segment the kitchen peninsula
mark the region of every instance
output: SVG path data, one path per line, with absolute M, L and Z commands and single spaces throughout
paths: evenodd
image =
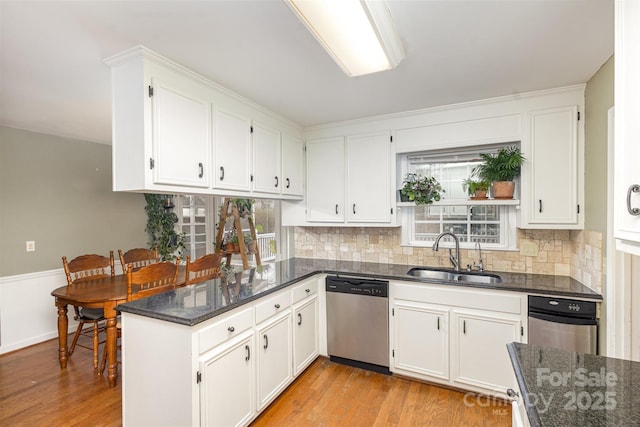
M 601 296 L 570 277 L 508 273 L 500 273 L 502 283 L 472 285 L 436 280 L 426 280 L 406 275 L 411 266 L 392 264 L 294 258 L 239 272 L 233 281 L 214 280 L 178 289 L 174 291 L 121 305 L 123 332 L 123 422 L 134 426 L 142 422 L 163 425 L 247 424 L 263 410 L 319 355 L 327 356 L 324 279 L 327 273 L 390 280 L 390 295 L 393 301 L 394 288 L 406 295 L 408 289 L 443 295 L 457 307 L 451 307 L 451 317 L 465 314 L 467 321 L 491 319 L 490 315 L 497 314 L 496 324 L 508 327 L 507 341 L 498 344 L 505 363 L 493 363 L 511 372 L 504 345 L 508 342 L 525 338 L 526 295 L 533 294 L 568 296 L 599 301 Z M 436 382 L 491 394 L 492 388 L 472 379 L 452 375 Z M 515 380 L 492 390 L 505 397 L 506 388 L 516 386 Z M 453 332 L 458 331 L 453 321 L 441 329 Z M 404 366 L 395 369 L 391 371 L 411 375 Z M 506 301 L 510 312 L 494 301 Z M 450 355 L 457 357 L 463 350 L 452 350 Z M 423 378 L 418 371 L 415 378 Z M 489 300 L 487 308 L 481 305 Z
M 634 426 L 640 424 L 640 409 L 634 399 L 637 395 L 640 382 L 640 363 L 632 361 L 542 347 L 518 343 L 510 343 L 508 349 L 521 393 L 518 397 L 520 410 L 520 415 L 527 418 L 532 427 L 557 426 Z M 526 423 L 513 425 L 528 425 Z

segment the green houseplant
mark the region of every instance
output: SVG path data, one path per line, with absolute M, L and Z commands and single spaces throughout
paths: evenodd
M 515 146 L 501 148 L 495 153 L 481 153 L 480 156 L 484 162 L 473 169 L 472 174 L 482 180 L 492 182 L 493 188 L 493 197 L 497 199 L 511 199 L 515 188 L 514 179 L 520 175 L 521 170 L 521 166 L 525 159 L 519 148 Z
M 473 199 L 487 199 L 487 193 L 491 185 L 491 181 L 469 178 L 464 180 L 462 184 L 464 190 L 468 192 L 468 195 Z
M 252 209 L 254 201 L 253 199 L 237 198 L 235 198 L 234 201 L 241 217 L 245 217 L 252 214 Z
M 413 202 L 417 205 L 430 204 L 441 199 L 441 193 L 444 193 L 445 191 L 437 180 L 432 177 L 424 177 L 415 173 L 407 173 L 403 182 L 403 186 L 400 191 L 401 195 L 407 196 L 409 201 Z
M 178 217 L 172 210 L 173 205 L 169 205 L 165 202 L 172 196 L 156 194 L 145 194 L 145 198 L 146 202 L 145 211 L 147 215 L 147 222 L 145 230 L 148 234 L 150 248 L 157 247 L 159 256 L 163 260 L 173 260 L 178 256 L 182 256 L 182 253 L 185 248 L 185 234 L 177 233 L 175 229 L 175 225 L 178 221 Z

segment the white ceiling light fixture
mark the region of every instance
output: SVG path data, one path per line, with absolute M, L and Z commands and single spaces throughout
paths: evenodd
M 283 0 L 304 24 L 347 75 L 356 76 L 373 73 L 397 67 L 404 57 L 404 51 L 390 12 L 384 0 Z

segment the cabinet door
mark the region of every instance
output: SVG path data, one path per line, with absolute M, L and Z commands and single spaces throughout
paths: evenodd
M 200 187 L 208 187 L 210 172 L 210 142 L 211 138 L 210 125 L 210 104 L 195 93 L 189 91 L 186 83 L 178 89 L 177 82 L 174 86 L 160 79 L 152 79 L 153 92 L 152 101 L 153 156 L 154 182 L 161 184 L 170 184 Z
M 253 151 L 253 167 L 254 191 L 264 193 L 279 194 L 283 184 L 281 174 L 281 152 L 280 133 L 277 131 L 254 122 L 252 129 Z
M 527 157 L 529 174 L 528 219 L 528 225 L 560 226 L 564 228 L 581 228 L 583 214 L 579 213 L 579 162 L 577 105 L 560 108 L 536 111 L 529 113 L 530 139 Z
M 258 410 L 262 410 L 288 385 L 292 378 L 292 356 L 291 333 L 291 312 L 288 312 L 286 316 L 281 317 L 277 320 L 259 328 L 257 336 L 258 362 Z
M 249 119 L 217 109 L 215 112 L 214 137 L 215 152 L 214 157 L 215 164 L 214 173 L 214 187 L 224 189 L 250 191 L 251 165 L 251 123 Z
M 200 386 L 200 397 L 201 425 L 206 426 L 220 425 L 229 426 L 245 425 L 255 416 L 255 393 L 254 360 L 255 356 L 253 343 L 254 337 L 253 333 L 242 340 L 232 344 L 221 346 L 221 350 L 216 350 L 214 355 L 201 361 L 200 368 L 202 379 Z
M 293 355 L 294 371 L 295 376 L 299 375 L 318 355 L 318 333 L 317 329 L 318 319 L 318 301 L 316 295 L 293 310 L 293 316 L 294 326 L 293 343 L 294 351 Z
M 347 194 L 348 198 L 347 213 L 348 222 L 389 222 L 391 218 L 391 145 L 389 132 L 367 134 L 347 137 Z
M 639 164 L 640 154 L 640 123 L 638 119 L 640 115 L 640 53 L 638 49 L 640 42 L 640 2 L 618 0 L 616 4 L 615 71 L 615 167 L 614 213 L 615 235 L 618 249 L 636 255 L 640 255 L 640 168 Z
M 286 134 L 282 134 L 282 179 L 282 194 L 303 196 L 304 187 L 303 178 L 304 174 L 303 167 L 304 163 L 303 142 Z
M 307 141 L 307 151 L 306 155 L 307 163 L 307 220 L 311 222 L 344 222 L 345 216 L 345 165 L 344 138 L 340 137 Z
M 515 386 L 515 377 L 506 347 L 507 343 L 520 341 L 520 331 L 521 323 L 518 318 L 492 313 L 478 313 L 454 312 L 454 316 L 456 328 L 455 333 L 456 351 L 452 361 L 454 365 L 452 378 L 454 382 L 481 387 L 491 392 L 502 391 Z
M 416 303 L 407 303 L 395 301 L 393 313 L 394 355 L 393 360 L 394 372 L 403 371 L 418 374 L 419 378 L 434 377 L 449 380 L 449 341 L 448 337 L 449 331 L 448 325 L 449 319 L 448 308 L 438 308 Z

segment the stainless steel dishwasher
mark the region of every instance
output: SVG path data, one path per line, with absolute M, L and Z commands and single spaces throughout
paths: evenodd
M 562 349 L 567 351 L 594 354 L 598 354 L 598 330 L 597 307 L 596 302 L 560 298 L 529 296 L 528 303 L 528 320 L 529 332 L 528 343 L 542 346 Z
M 327 276 L 326 281 L 327 347 L 328 353 L 332 361 L 384 373 L 389 374 L 389 357 L 388 282 L 377 280 L 340 276 Z

